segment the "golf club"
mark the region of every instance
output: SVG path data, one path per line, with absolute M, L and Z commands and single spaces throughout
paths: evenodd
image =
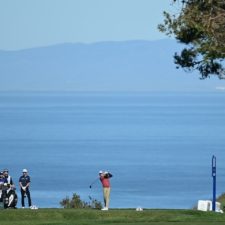
M 100 178 L 96 178 L 90 185 L 89 188 L 92 188 L 93 184 L 97 182 L 99 179 Z

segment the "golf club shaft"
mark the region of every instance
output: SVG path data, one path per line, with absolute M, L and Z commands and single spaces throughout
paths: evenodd
M 96 178 L 90 185 L 90 188 L 95 182 L 96 184 L 96 181 L 100 178 Z

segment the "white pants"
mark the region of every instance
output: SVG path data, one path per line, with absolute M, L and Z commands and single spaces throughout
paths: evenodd
M 110 192 L 110 186 L 109 188 L 105 187 L 104 186 L 103 191 L 104 203 L 106 208 L 109 208 Z

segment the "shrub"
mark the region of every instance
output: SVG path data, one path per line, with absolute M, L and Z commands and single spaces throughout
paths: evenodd
M 221 209 L 224 210 L 225 210 L 225 193 L 222 193 L 217 199 L 217 201 L 221 203 Z
M 71 199 L 68 197 L 65 198 L 60 201 L 60 205 L 64 208 L 77 208 L 75 209 L 82 208 L 86 208 L 101 209 L 102 207 L 102 206 L 101 202 L 95 199 L 91 198 L 91 196 L 89 196 L 89 200 L 91 201 L 87 202 L 83 201 L 78 194 L 74 193 Z

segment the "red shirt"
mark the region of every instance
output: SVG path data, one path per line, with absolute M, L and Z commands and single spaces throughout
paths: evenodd
M 100 179 L 101 182 L 103 187 L 108 188 L 110 187 L 110 183 L 109 178 L 104 178 L 106 177 L 101 176 Z

